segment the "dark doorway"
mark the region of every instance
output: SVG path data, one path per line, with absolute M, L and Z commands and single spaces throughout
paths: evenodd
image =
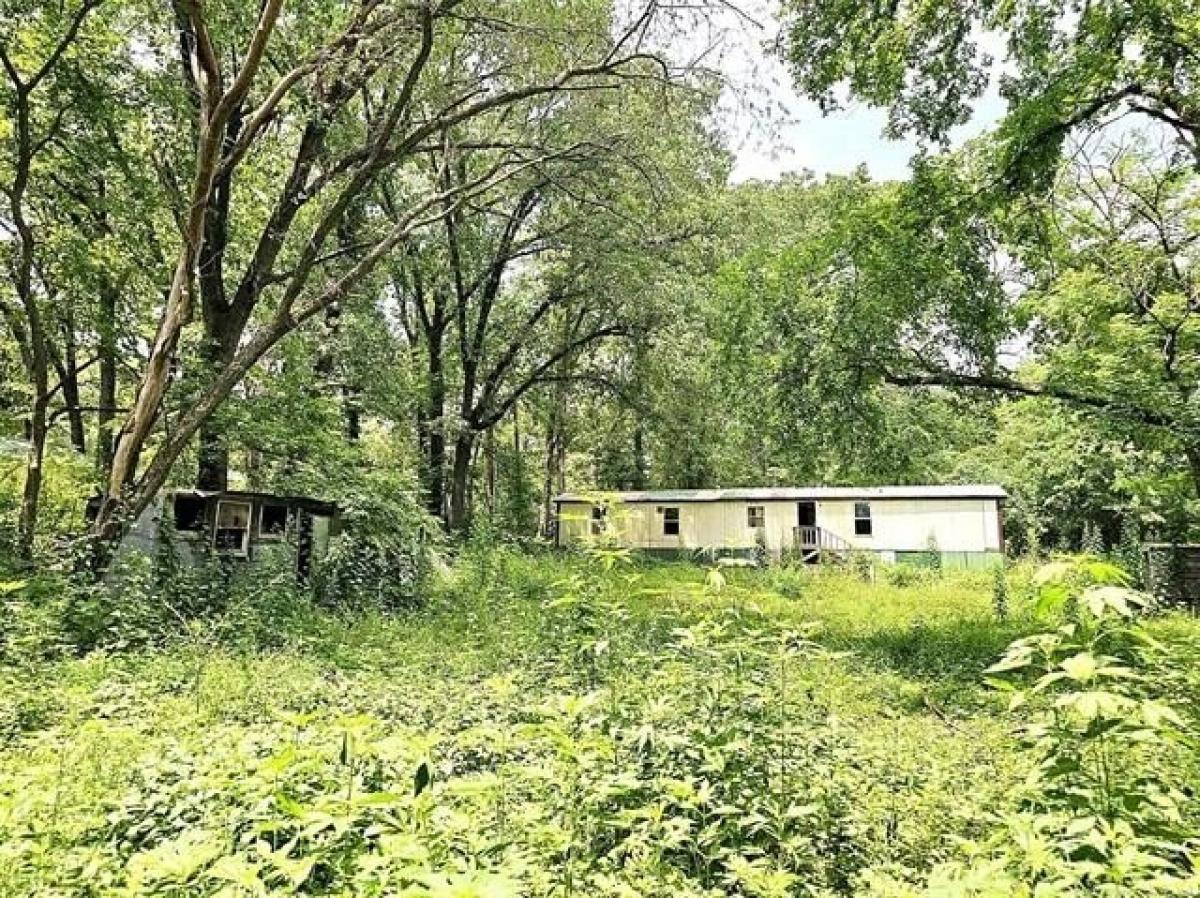
M 805 527 L 814 527 L 816 524 L 816 501 L 801 501 L 797 503 L 798 519 L 798 526 Z
M 797 519 L 798 525 L 795 531 L 795 546 L 799 551 L 804 564 L 817 564 L 820 560 L 820 534 L 816 524 L 816 501 L 799 501 L 797 505 Z

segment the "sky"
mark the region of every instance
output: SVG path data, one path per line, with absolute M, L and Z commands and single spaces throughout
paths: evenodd
M 884 134 L 886 111 L 856 104 L 825 117 L 814 103 L 797 95 L 783 63 L 764 49 L 780 31 L 773 0 L 748 0 L 739 5 L 749 15 L 724 21 L 721 36 L 724 47 L 716 66 L 730 85 L 723 106 L 728 123 L 725 128 L 735 157 L 732 181 L 773 180 L 788 172 L 811 171 L 818 175 L 847 173 L 864 164 L 873 177 L 883 180 L 906 178 L 911 158 L 919 150 L 914 140 L 889 140 Z M 994 88 L 977 103 L 973 120 L 954 131 L 953 140 L 956 145 L 989 129 L 1001 116 L 1005 107 Z M 771 108 L 769 115 L 747 113 L 741 108 L 751 105 L 758 109 Z
M 919 151 L 916 142 L 911 140 L 890 140 L 885 135 L 886 111 L 857 104 L 825 117 L 814 103 L 796 96 L 791 89 L 781 85 L 774 97 L 789 110 L 789 121 L 767 133 L 752 126 L 743 127 L 733 136 L 734 166 L 731 177 L 734 182 L 750 180 L 773 180 L 788 172 L 809 170 L 818 175 L 847 173 L 864 164 L 872 177 L 881 180 L 903 179 L 908 176 L 910 159 Z M 985 97 L 979 104 L 973 120 L 955 131 L 955 145 L 985 131 L 999 120 L 1004 104 L 996 97 Z

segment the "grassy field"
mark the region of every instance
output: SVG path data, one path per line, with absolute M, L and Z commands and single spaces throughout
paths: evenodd
M 846 574 L 728 572 L 722 585 L 687 564 L 600 570 L 580 562 L 498 553 L 468 560 L 438 584 L 427 607 L 410 615 L 337 617 L 315 612 L 290 619 L 273 648 L 233 648 L 198 624 L 169 646 L 4 667 L 0 711 L 0 895 L 330 895 L 530 896 L 902 895 L 940 862 L 960 856 L 962 841 L 986 838 L 1030 771 L 1030 756 L 1017 749 L 1005 697 L 983 686 L 983 672 L 1013 639 L 1038 628 L 1019 593 L 1006 620 L 996 620 L 988 575 L 948 577 L 902 586 L 863 582 Z M 1197 627 L 1173 617 L 1156 626 L 1172 644 L 1196 646 Z M 1175 698 L 1194 707 L 1196 678 L 1186 670 L 1171 680 Z

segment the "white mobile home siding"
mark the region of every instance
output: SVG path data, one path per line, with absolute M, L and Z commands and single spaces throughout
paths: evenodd
M 816 525 L 856 549 L 885 553 L 924 552 L 933 544 L 943 553 L 999 553 L 1002 549 L 1000 496 L 899 497 L 872 495 L 859 498 L 820 498 L 813 500 L 766 498 L 727 498 L 696 500 L 680 499 L 681 493 L 665 493 L 666 498 L 623 499 L 619 494 L 604 499 L 609 509 L 605 533 L 621 545 L 647 550 L 691 550 L 700 549 L 749 550 L 755 546 L 756 530 L 749 526 L 748 508 L 758 506 L 764 509 L 764 535 L 768 551 L 776 555 L 793 545 L 799 501 L 816 501 Z M 573 496 L 559 497 L 559 544 L 570 545 L 591 540 L 592 501 Z M 855 503 L 869 502 L 873 532 L 868 536 L 855 536 Z M 663 508 L 679 508 L 680 532 L 677 536 L 663 534 Z

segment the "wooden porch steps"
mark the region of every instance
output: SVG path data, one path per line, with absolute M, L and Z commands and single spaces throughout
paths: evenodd
M 793 527 L 793 544 L 803 563 L 816 563 L 830 557 L 845 560 L 853 548 L 851 544 L 837 534 L 818 526 L 802 526 Z

